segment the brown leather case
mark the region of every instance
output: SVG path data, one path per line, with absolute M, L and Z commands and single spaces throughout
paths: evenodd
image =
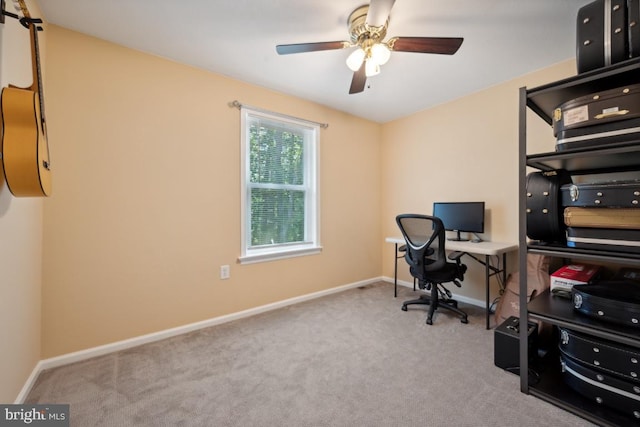
M 577 207 L 567 207 L 564 211 L 564 222 L 566 226 L 571 227 L 605 228 L 624 229 L 631 229 L 640 230 L 640 209 L 632 208 L 599 208 Z

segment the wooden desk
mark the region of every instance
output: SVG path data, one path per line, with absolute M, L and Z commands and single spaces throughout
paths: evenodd
M 469 241 L 454 241 L 446 240 L 446 251 L 459 251 L 464 253 L 485 266 L 486 308 L 486 329 L 490 328 L 490 277 L 497 274 L 502 274 L 503 283 L 506 283 L 506 255 L 507 253 L 518 249 L 518 244 L 512 243 L 496 242 L 484 241 L 476 243 Z M 395 261 L 394 284 L 394 297 L 397 296 L 397 272 L 398 250 L 399 246 L 404 245 L 406 241 L 401 237 L 387 237 L 385 242 L 394 243 L 395 248 L 394 257 Z M 491 265 L 491 256 L 497 256 L 502 254 L 502 268 Z M 474 255 L 485 255 L 484 261 Z

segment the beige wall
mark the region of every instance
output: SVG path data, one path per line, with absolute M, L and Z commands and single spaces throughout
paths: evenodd
M 517 241 L 517 88 L 546 83 L 575 73 L 575 61 L 568 61 L 403 119 L 379 125 L 305 101 L 118 46 L 51 25 L 46 30 L 46 73 L 47 113 L 54 174 L 54 193 L 47 199 L 14 199 L 4 185 L 0 190 L 0 264 L 0 320 L 11 327 L 2 328 L 0 359 L 0 401 L 13 401 L 38 360 L 210 318 L 317 291 L 393 273 L 392 245 L 383 242 L 385 236 L 399 234 L 393 218 L 400 212 L 430 212 L 434 200 L 486 200 L 489 211 L 486 239 Z M 321 133 L 321 224 L 323 254 L 250 265 L 236 264 L 240 249 L 239 112 L 226 104 L 232 100 L 329 124 Z M 28 43 L 28 33 L 10 21 L 0 28 L 2 83 L 30 84 L 30 56 L 17 43 Z M 460 294 L 483 300 L 482 269 L 470 262 L 471 269 Z M 554 149 L 550 128 L 531 117 L 529 134 L 543 152 Z M 219 280 L 219 266 L 231 264 L 231 280 Z M 404 268 L 400 278 L 410 280 Z
M 382 141 L 382 232 L 384 236 L 400 236 L 394 217 L 400 213 L 431 213 L 433 201 L 485 201 L 488 214 L 486 218 L 484 240 L 518 243 L 517 201 L 518 197 L 518 105 L 519 87 L 534 87 L 575 74 L 575 61 L 570 60 L 442 105 L 384 125 Z M 463 258 L 470 269 L 465 279 L 463 287 L 455 292 L 484 302 L 484 268 L 469 258 Z M 554 141 L 551 128 L 531 114 L 529 118 L 529 137 L 534 143 L 535 151 L 554 151 Z M 383 275 L 393 277 L 393 244 L 387 243 L 382 247 L 383 263 Z M 410 281 L 406 266 L 402 261 L 399 276 L 403 280 Z M 508 260 L 511 268 L 517 264 L 514 253 Z M 496 296 L 496 282 L 492 280 L 493 289 Z
M 49 130 L 56 170 L 55 192 L 45 207 L 43 306 L 43 354 L 45 358 L 166 329 L 346 284 L 380 276 L 380 125 L 305 101 L 111 44 L 51 25 L 49 33 Z M 242 266 L 235 262 L 240 253 L 240 113 L 227 105 L 234 100 L 273 111 L 330 124 L 321 131 L 320 154 L 321 228 L 322 254 Z M 231 264 L 231 279 L 219 280 L 219 269 L 222 264 Z
M 14 401 L 31 373 L 40 359 L 41 278 L 42 234 L 42 210 L 43 198 L 14 198 L 9 191 L 4 180 L 4 175 L 0 174 L 0 256 L 0 357 L 0 402 L 9 403 Z M 32 83 L 32 75 L 29 32 L 14 19 L 6 18 L 5 24 L 0 25 L 0 83 L 4 88 L 9 84 L 28 88 Z M 30 1 L 26 1 L 32 16 L 40 16 L 39 9 Z M 46 44 L 46 30 L 39 38 L 42 45 Z M 7 9 L 13 10 L 10 1 Z

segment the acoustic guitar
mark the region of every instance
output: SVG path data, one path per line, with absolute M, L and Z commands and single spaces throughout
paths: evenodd
M 21 197 L 38 197 L 51 195 L 51 169 L 44 108 L 38 40 L 38 32 L 43 29 L 35 24 L 43 21 L 36 19 L 32 19 L 23 0 L 14 0 L 25 16 L 19 21 L 30 30 L 33 82 L 32 86 L 23 89 L 12 85 L 3 89 L 0 96 L 2 125 L 2 160 L 4 175 L 9 189 L 14 196 Z

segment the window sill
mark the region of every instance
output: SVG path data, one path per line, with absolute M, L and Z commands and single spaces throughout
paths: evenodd
M 239 257 L 238 260 L 240 264 L 248 264 L 272 261 L 274 260 L 290 258 L 302 256 L 319 254 L 322 250 L 322 246 L 317 246 L 310 248 L 302 248 L 283 251 L 247 255 Z

